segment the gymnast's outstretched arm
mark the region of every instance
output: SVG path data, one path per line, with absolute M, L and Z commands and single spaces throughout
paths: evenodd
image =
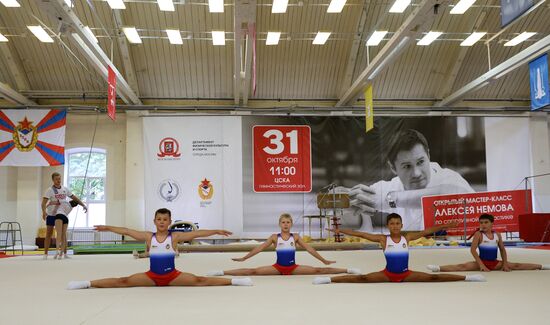
M 295 235 L 295 239 L 296 243 L 303 247 L 307 252 L 319 260 L 326 265 L 327 265 L 337 262 L 335 261 L 331 261 L 327 260 L 320 255 L 317 251 L 303 240 L 299 235 Z
M 362 232 L 356 231 L 349 229 L 326 229 L 328 230 L 337 233 L 341 233 L 352 236 L 359 237 L 366 239 L 370 241 L 377 242 L 381 243 L 385 241 L 385 235 L 373 234 L 368 233 L 366 232 Z
M 177 242 L 181 242 L 190 241 L 196 238 L 209 237 L 209 236 L 218 235 L 226 236 L 226 237 L 232 234 L 232 232 L 225 230 L 195 230 L 197 231 L 185 232 L 174 232 L 172 233 L 173 239 Z
M 445 229 L 458 227 L 459 226 L 461 222 L 455 221 L 457 222 L 450 223 L 450 224 L 431 227 L 425 230 L 420 232 L 408 233 L 406 236 L 407 241 L 412 241 L 420 238 L 437 232 Z
M 236 261 L 241 262 L 259 253 L 267 248 L 274 243 L 276 239 L 276 235 L 272 235 L 262 244 L 257 246 L 251 250 L 248 254 L 241 258 L 232 258 L 233 261 Z
M 100 231 L 108 231 L 123 235 L 126 235 L 140 241 L 147 241 L 152 235 L 152 233 L 147 231 L 139 231 L 123 227 L 110 226 L 106 225 L 95 225 L 93 230 Z

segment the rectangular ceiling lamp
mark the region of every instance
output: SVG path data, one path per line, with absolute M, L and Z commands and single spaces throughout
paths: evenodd
M 135 27 L 126 27 L 122 29 L 127 38 L 130 43 L 135 44 L 140 44 L 143 42 L 142 41 Z
M 6 7 L 20 7 L 20 5 L 17 0 L 0 0 L 1 3 Z
M 367 41 L 366 45 L 369 46 L 376 46 L 380 44 L 384 37 L 388 32 L 389 31 L 375 31 Z
M 390 8 L 389 12 L 392 13 L 403 13 L 411 3 L 411 0 L 396 0 L 392 7 Z
M 124 0 L 106 0 L 111 8 L 112 9 L 126 9 L 125 5 L 123 1 Z
M 474 4 L 476 0 L 460 0 L 453 8 L 452 10 L 451 8 L 450 14 L 463 14 Z
M 53 43 L 54 41 L 42 27 L 43 26 L 27 26 L 27 27 L 41 42 L 48 43 Z
M 5 36 L 0 33 L 0 42 L 8 42 L 8 40 Z
M 178 30 L 166 30 L 167 35 L 169 39 L 170 44 L 176 45 L 180 45 L 184 43 L 183 42 L 180 31 Z
M 279 43 L 281 32 L 268 32 L 267 38 L 266 41 L 266 45 L 276 45 Z
M 208 2 L 209 8 L 209 12 L 212 13 L 223 13 L 224 11 L 224 1 L 222 0 L 209 0 Z
M 212 31 L 212 37 L 213 45 L 217 46 L 221 46 L 225 45 L 225 32 L 223 31 Z
M 328 39 L 331 34 L 331 32 L 318 32 L 313 42 L 314 45 L 324 45 Z
M 157 0 L 158 5 L 160 10 L 163 11 L 175 11 L 173 0 Z
M 460 45 L 461 46 L 471 46 L 478 42 L 482 37 L 486 35 L 486 32 L 473 32 L 470 36 L 465 39 Z
M 327 13 L 341 13 L 346 3 L 346 0 L 331 0 L 330 4 L 327 10 Z
M 518 44 L 523 42 L 529 38 L 535 35 L 537 33 L 531 32 L 524 32 L 522 33 L 511 40 L 504 44 L 504 46 L 513 46 L 518 45 Z
M 422 39 L 418 41 L 417 45 L 424 46 L 430 45 L 433 41 L 435 41 L 438 37 L 442 35 L 442 32 L 437 32 L 431 31 L 425 35 Z
M 98 43 L 98 40 L 93 33 L 89 26 L 85 26 L 84 29 L 90 34 L 92 38 L 95 42 L 96 43 Z
M 272 13 L 285 13 L 287 9 L 288 4 L 288 0 L 273 0 L 272 11 Z

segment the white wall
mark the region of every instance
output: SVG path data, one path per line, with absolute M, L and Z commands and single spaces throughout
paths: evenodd
M 11 167 L 0 167 L 0 222 L 5 221 L 15 221 L 17 214 L 17 168 Z
M 504 117 L 485 117 L 486 156 L 487 162 L 487 191 L 522 189 L 526 187 L 521 181 L 526 177 L 550 172 L 550 148 L 548 128 L 548 115 L 544 113 L 534 113 L 529 117 L 520 117 L 516 118 Z M 533 191 L 534 197 L 533 202 L 534 212 L 550 212 L 550 176 L 533 179 L 528 185 Z

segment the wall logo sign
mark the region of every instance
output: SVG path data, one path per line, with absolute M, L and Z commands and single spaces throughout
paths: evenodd
M 159 196 L 166 202 L 171 202 L 175 201 L 179 198 L 180 194 L 180 185 L 175 181 L 171 179 L 167 179 L 162 181 L 159 185 L 158 190 Z
M 19 151 L 26 152 L 32 151 L 34 149 L 38 139 L 37 127 L 33 125 L 33 121 L 28 121 L 26 116 L 15 128 L 13 134 L 13 140 L 15 143 L 15 145 Z
M 213 197 L 214 191 L 214 190 L 213 186 L 211 182 L 205 178 L 206 179 L 202 180 L 198 187 L 198 193 L 200 197 L 203 201 L 205 200 L 209 200 Z
M 159 144 L 159 153 L 157 153 L 158 158 L 163 158 L 170 157 L 177 158 L 181 156 L 179 152 L 179 144 L 177 140 L 173 138 L 169 137 L 166 137 L 161 140 Z

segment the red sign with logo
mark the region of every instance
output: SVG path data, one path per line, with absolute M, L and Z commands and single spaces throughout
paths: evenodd
M 519 231 L 519 215 L 532 211 L 531 190 L 514 190 L 510 191 L 504 191 L 446 195 L 423 197 L 422 204 L 425 228 L 450 223 L 456 221 L 463 222 L 466 214 L 466 230 L 469 235 L 478 229 L 479 225 L 478 219 L 480 215 L 485 213 L 493 215 L 495 218 L 493 229 L 500 232 L 506 231 L 511 232 Z M 463 224 L 461 227 L 447 230 L 448 235 L 462 235 L 464 232 Z
M 157 153 L 158 158 L 171 157 L 180 157 L 181 155 L 179 152 L 179 144 L 177 140 L 173 138 L 169 137 L 162 139 L 159 144 L 159 153 Z
M 108 66 L 108 115 L 114 122 L 116 119 L 116 75 L 114 71 L 111 67 L 112 66 Z
M 297 126 L 293 125 L 285 126 L 275 126 L 264 125 L 253 127 L 253 187 L 255 192 L 310 192 L 312 183 L 311 164 L 311 131 L 309 126 Z

